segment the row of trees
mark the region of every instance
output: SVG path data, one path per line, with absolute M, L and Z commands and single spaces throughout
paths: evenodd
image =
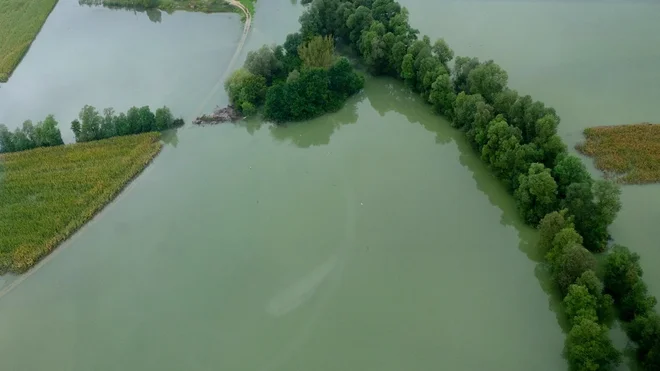
M 102 116 L 94 106 L 86 105 L 80 110 L 79 117 L 71 122 L 71 128 L 75 136 L 76 142 L 85 142 L 109 138 L 111 137 L 143 133 L 146 132 L 161 131 L 181 126 L 184 124 L 183 119 L 174 119 L 173 115 L 168 107 L 157 108 L 154 114 L 148 106 L 139 107 L 132 107 L 125 113 L 115 114 L 114 108 L 104 108 Z
M 21 128 L 17 128 L 13 133 L 4 125 L 0 123 L 0 153 L 4 153 L 22 151 L 40 147 L 54 146 L 63 144 L 61 133 L 58 127 L 58 123 L 55 119 L 53 115 L 48 115 L 44 120 L 39 122 L 34 126 L 31 120 L 25 121 Z
M 592 252 L 605 251 L 609 239 L 608 228 L 621 208 L 619 188 L 611 182 L 593 179 L 579 158 L 568 154 L 565 145 L 556 133 L 560 118 L 553 108 L 507 87 L 509 74 L 492 60 L 484 61 L 469 57 L 456 57 L 443 38 L 433 42 L 426 36 L 418 37 L 419 31 L 409 26 L 407 10 L 392 0 L 307 0 L 311 5 L 300 18 L 302 40 L 308 40 L 316 36 L 331 37 L 351 47 L 374 75 L 389 75 L 400 79 L 431 104 L 436 112 L 449 118 L 455 128 L 462 130 L 473 147 L 513 194 L 520 214 L 528 224 L 539 227 L 541 234 L 540 248 L 545 255 L 556 284 L 564 297 L 564 308 L 572 327 L 566 339 L 566 354 L 572 369 L 579 370 L 611 369 L 620 362 L 621 355 L 612 345 L 607 333 L 613 303 L 622 309 L 630 303 L 649 303 L 639 298 L 649 298 L 637 279 L 635 289 L 642 293 L 633 298 L 615 294 L 616 283 L 622 276 L 602 281 L 596 274 L 596 261 Z M 641 362 L 646 369 L 660 369 L 657 360 L 660 324 L 653 331 L 629 333 L 629 338 L 637 344 Z M 654 314 L 640 317 L 636 329 L 656 319 Z
M 264 117 L 277 123 L 309 119 L 341 108 L 347 99 L 361 90 L 364 84 L 364 78 L 356 73 L 347 58 L 342 57 L 336 58 L 334 40 L 331 36 L 310 35 L 306 39 L 299 32 L 287 36 L 285 43 L 279 46 L 265 46 L 248 54 L 244 67 L 234 72 L 225 83 L 225 88 L 234 107 L 246 115 L 254 114 L 262 105 Z
M 71 128 L 75 136 L 76 142 L 84 142 L 125 135 L 137 134 L 145 132 L 161 131 L 182 126 L 184 122 L 181 118 L 175 119 L 168 107 L 157 108 L 154 114 L 147 105 L 140 108 L 132 107 L 125 113 L 115 114 L 114 108 L 104 108 L 102 116 L 93 106 L 85 105 L 79 113 L 79 118 L 72 121 Z M 55 146 L 64 144 L 61 135 L 58 124 L 53 115 L 48 115 L 45 119 L 35 125 L 29 120 L 25 121 L 21 127 L 12 132 L 4 125 L 0 123 L 0 153 L 23 151 L 39 147 Z

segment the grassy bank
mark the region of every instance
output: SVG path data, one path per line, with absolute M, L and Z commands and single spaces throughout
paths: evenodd
M 580 152 L 595 159 L 595 166 L 609 176 L 623 183 L 634 184 L 660 182 L 660 124 L 641 123 L 633 125 L 607 126 L 596 127 L 585 129 L 584 134 L 586 138 L 585 142 L 577 145 L 576 149 Z
M 58 0 L 0 0 L 0 42 L 0 82 L 6 82 L 15 68 L 24 56 L 52 10 L 56 4 Z
M 118 137 L 92 142 L 36 149 L 22 152 L 1 155 L 2 174 L 0 174 L 0 273 L 9 271 L 17 273 L 26 271 L 89 220 L 103 207 L 113 199 L 126 184 L 142 171 L 159 152 L 162 146 L 159 133 L 147 133 L 138 135 Z

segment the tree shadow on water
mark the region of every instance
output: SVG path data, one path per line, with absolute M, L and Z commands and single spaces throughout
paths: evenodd
M 173 128 L 175 129 L 170 129 L 163 132 L 162 132 L 161 136 L 161 140 L 166 144 L 164 145 L 169 145 L 175 148 L 177 147 L 179 141 L 178 138 L 178 128 Z
M 418 123 L 430 132 L 436 133 L 436 143 L 441 144 L 447 144 L 453 141 L 458 132 L 453 132 L 445 119 L 433 113 L 431 107 L 425 103 L 421 97 L 399 81 L 388 77 L 369 80 L 366 84 L 365 92 L 373 109 L 377 111 L 382 118 L 387 112 L 395 112 L 402 115 L 407 119 L 409 123 Z
M 526 255 L 528 259 L 535 263 L 534 274 L 541 288 L 548 296 L 548 307 L 555 315 L 558 323 L 564 332 L 568 331 L 569 327 L 561 305 L 561 297 L 559 292 L 552 282 L 548 267 L 543 258 L 536 248 L 538 240 L 538 232 L 533 228 L 525 224 L 518 214 L 512 194 L 508 192 L 504 184 L 495 177 L 466 139 L 464 133 L 451 127 L 449 121 L 433 112 L 431 106 L 425 103 L 419 95 L 413 92 L 401 82 L 393 79 L 372 79 L 365 89 L 368 97 L 373 108 L 382 116 L 391 111 L 401 114 L 411 123 L 418 123 L 428 131 L 436 134 L 436 142 L 440 144 L 455 143 L 459 153 L 459 163 L 470 171 L 478 189 L 487 197 L 490 203 L 501 211 L 500 224 L 516 229 L 519 240 L 518 249 Z
M 358 118 L 357 107 L 364 98 L 364 94 L 359 94 L 351 97 L 339 111 L 326 114 L 320 117 L 308 121 L 284 124 L 285 125 L 273 125 L 269 127 L 271 136 L 278 141 L 288 141 L 300 148 L 308 148 L 314 146 L 329 145 L 331 136 L 344 125 L 357 123 Z

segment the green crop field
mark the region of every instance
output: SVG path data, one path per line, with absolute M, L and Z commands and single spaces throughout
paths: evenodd
M 159 133 L 147 133 L 138 135 L 116 137 L 104 140 L 75 144 L 41 148 L 25 151 L 0 155 L 0 273 L 8 271 L 19 273 L 27 270 L 88 221 L 120 192 L 124 186 L 142 171 L 159 152 L 162 146 Z
M 57 2 L 57 0 L 0 0 L 0 82 L 6 82 L 11 74 L 25 54 L 52 10 Z

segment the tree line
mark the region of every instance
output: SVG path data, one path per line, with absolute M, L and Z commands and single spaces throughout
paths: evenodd
M 125 113 L 115 114 L 114 108 L 105 108 L 102 116 L 95 107 L 86 104 L 80 111 L 78 118 L 71 122 L 71 128 L 75 136 L 76 142 L 85 142 L 104 139 L 117 136 L 137 134 L 146 132 L 161 131 L 182 126 L 184 123 L 182 119 L 175 119 L 172 114 L 169 108 L 165 106 L 161 108 L 156 109 L 155 113 L 147 106 L 139 107 L 132 107 Z
M 5 153 L 23 151 L 39 147 L 43 147 L 54 146 L 63 144 L 61 133 L 58 127 L 58 123 L 55 119 L 53 115 L 48 115 L 44 120 L 39 122 L 35 126 L 30 119 L 23 122 L 22 127 L 18 128 L 12 133 L 4 124 L 0 124 L 0 153 Z
M 613 368 L 621 362 L 621 354 L 614 348 L 608 335 L 613 305 L 617 307 L 631 341 L 635 343 L 640 365 L 649 370 L 660 370 L 660 321 L 652 308 L 656 299 L 648 295 L 637 260 L 639 256 L 618 245 L 607 258 L 604 276 L 596 274 L 596 261 L 593 253 L 605 251 L 610 238 L 608 228 L 621 208 L 619 187 L 610 181 L 593 179 L 579 158 L 569 154 L 557 131 L 560 118 L 554 108 L 508 87 L 508 73 L 492 60 L 481 61 L 477 58 L 457 56 L 443 39 L 433 41 L 410 26 L 406 9 L 393 0 L 305 0 L 311 4 L 300 18 L 301 30 L 295 37 L 302 40 L 310 40 L 317 37 L 330 38 L 351 48 L 374 76 L 384 75 L 398 78 L 430 104 L 437 113 L 448 118 L 454 127 L 463 131 L 472 147 L 514 196 L 519 213 L 526 223 L 539 228 L 541 235 L 539 246 L 552 272 L 553 279 L 563 296 L 563 307 L 571 326 L 565 342 L 565 353 L 572 370 L 605 370 Z
M 246 115 L 255 114 L 261 107 L 265 119 L 278 123 L 310 119 L 340 109 L 348 98 L 361 90 L 364 84 L 364 78 L 356 73 L 347 58 L 335 56 L 334 40 L 331 36 L 311 35 L 305 37 L 299 32 L 287 36 L 283 45 L 264 46 L 257 50 L 249 53 L 243 67 L 232 74 L 224 84 L 232 105 Z
M 161 131 L 182 126 L 185 122 L 180 118 L 175 119 L 168 107 L 159 108 L 154 112 L 147 106 L 139 107 L 132 107 L 125 113 L 115 114 L 114 108 L 104 108 L 102 116 L 93 106 L 85 105 L 80 112 L 78 118 L 71 122 L 71 128 L 75 136 L 76 142 L 85 142 L 104 139 L 117 136 L 137 134 L 147 132 Z M 12 132 L 3 124 L 0 124 L 0 153 L 5 153 L 23 151 L 39 147 L 55 146 L 64 144 L 58 127 L 58 123 L 52 114 L 33 126 L 32 120 L 26 120 L 21 127 Z

